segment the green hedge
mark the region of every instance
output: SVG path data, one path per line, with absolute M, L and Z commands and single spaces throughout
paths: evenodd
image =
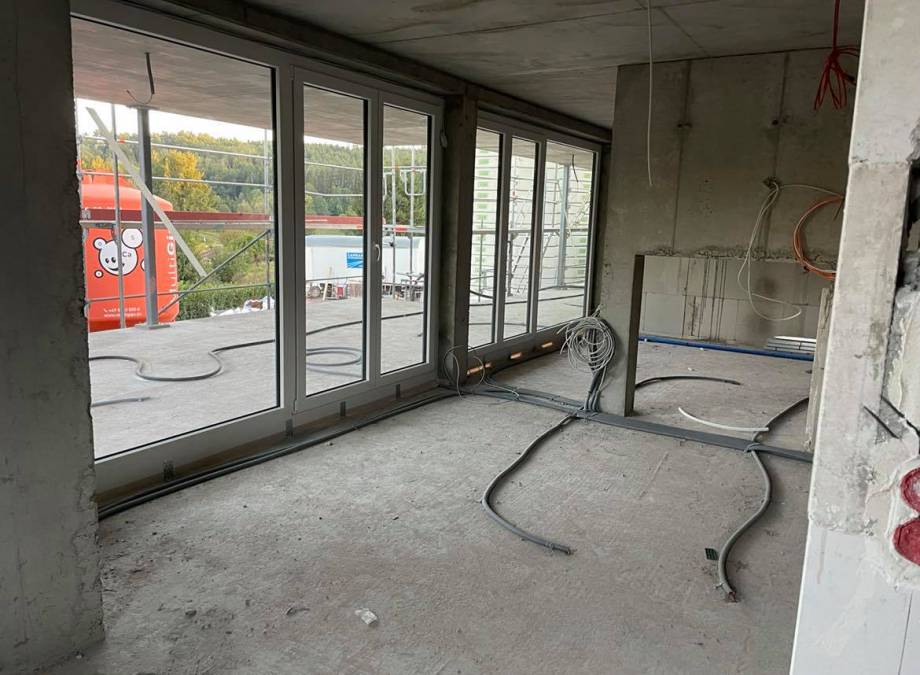
M 247 300 L 265 297 L 266 289 L 264 285 L 244 288 L 209 290 L 201 288 L 183 297 L 179 302 L 179 308 L 178 320 L 183 320 L 210 317 L 211 313 L 233 308 L 242 307 Z M 277 297 L 272 287 L 272 298 Z

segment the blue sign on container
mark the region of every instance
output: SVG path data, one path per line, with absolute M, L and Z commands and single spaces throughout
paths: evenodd
M 363 252 L 354 252 L 350 251 L 346 253 L 346 266 L 350 269 L 363 269 Z

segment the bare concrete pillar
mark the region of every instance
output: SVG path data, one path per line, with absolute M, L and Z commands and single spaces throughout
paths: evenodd
M 887 513 L 871 517 L 867 502 L 887 493 L 892 501 L 900 498 L 890 470 L 885 470 L 894 442 L 865 410 L 882 411 L 881 396 L 891 362 L 892 309 L 898 286 L 898 269 L 904 228 L 910 165 L 920 157 L 920 89 L 916 85 L 916 65 L 920 60 L 920 19 L 915 0 L 872 0 L 867 2 L 849 163 L 850 170 L 817 431 L 806 550 L 792 667 L 793 675 L 915 672 L 920 654 L 920 621 L 910 607 L 917 594 L 908 583 L 897 589 L 886 570 L 895 563 L 914 567 L 888 552 L 890 536 L 878 528 Z M 909 386 L 920 387 L 914 371 Z M 904 411 L 917 422 L 918 410 Z
M 600 202 L 604 207 L 604 217 L 599 226 L 598 255 L 595 278 L 596 300 L 601 316 L 609 322 L 617 337 L 617 355 L 600 403 L 606 412 L 628 415 L 632 413 L 645 254 L 671 251 L 675 245 L 681 155 L 690 75 L 690 62 L 661 63 L 655 70 L 655 96 L 652 116 L 653 142 L 648 156 L 646 142 L 648 70 L 640 66 L 623 67 L 618 74 L 612 142 L 605 199 Z M 652 183 L 648 176 L 648 159 L 651 163 Z
M 68 0 L 5 0 L 0 5 L 0 201 L 4 206 L 3 244 L 0 252 L 0 484 L 0 672 L 27 672 L 80 649 L 103 636 L 98 562 L 86 324 L 83 314 L 83 260 L 77 187 L 69 5 Z
M 447 351 L 452 348 L 459 364 L 462 382 L 466 374 L 469 327 L 469 292 L 471 256 L 474 173 L 478 104 L 476 97 L 465 95 L 449 97 L 446 102 L 444 120 L 444 134 L 447 144 L 443 150 L 442 199 L 440 242 L 440 270 L 439 363 L 443 364 Z
M 613 260 L 604 264 L 604 275 L 605 281 L 600 298 L 601 314 L 609 323 L 616 337 L 616 355 L 612 368 L 608 370 L 609 385 L 603 394 L 602 407 L 606 412 L 623 415 L 631 414 L 633 409 L 643 282 L 644 278 L 644 256 L 635 254 L 627 245 L 614 251 Z M 616 244 L 611 244 L 611 248 L 616 248 Z

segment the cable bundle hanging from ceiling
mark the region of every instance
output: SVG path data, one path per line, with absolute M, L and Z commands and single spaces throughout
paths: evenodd
M 836 109 L 846 108 L 848 99 L 847 86 L 855 86 L 856 78 L 845 69 L 841 63 L 841 57 L 852 57 L 858 59 L 860 51 L 855 47 L 842 47 L 838 45 L 840 4 L 841 0 L 835 0 L 832 40 L 832 48 L 825 61 L 824 67 L 814 102 L 814 110 L 820 109 L 825 99 L 829 93 L 833 104 Z

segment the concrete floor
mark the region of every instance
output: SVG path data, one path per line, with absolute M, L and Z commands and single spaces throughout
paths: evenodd
M 521 404 L 468 396 L 439 402 L 352 433 L 336 441 L 192 488 L 116 516 L 100 524 L 107 641 L 54 673 L 701 673 L 786 673 L 789 663 L 805 532 L 810 466 L 767 457 L 776 482 L 772 509 L 737 545 L 729 567 L 743 601 L 728 605 L 714 586 L 715 565 L 705 559 L 704 547 L 715 546 L 760 502 L 760 481 L 751 459 L 740 453 L 582 422 L 573 423 L 546 445 L 497 495 L 499 509 L 519 524 L 576 547 L 570 558 L 516 539 L 486 517 L 477 503 L 484 485 L 542 431 L 561 418 L 558 412 Z M 796 398 L 806 388 L 783 381 L 803 365 L 780 360 L 645 345 L 640 371 L 643 377 L 712 358 L 721 374 L 746 378 L 764 395 L 743 396 L 732 386 L 734 409 L 724 409 L 724 397 L 707 386 L 677 392 L 677 384 L 647 390 L 649 411 L 692 396 L 695 412 L 732 421 L 758 418 L 790 389 Z M 581 383 L 557 354 L 505 371 L 505 379 L 517 384 L 552 382 L 556 391 L 577 394 Z M 380 621 L 369 628 L 353 613 L 364 606 L 376 612 Z
M 277 405 L 276 344 L 270 343 L 220 353 L 223 369 L 218 377 L 188 382 L 154 382 L 137 379 L 131 362 L 104 360 L 90 363 L 93 402 L 127 398 L 145 398 L 92 408 L 95 455 L 99 458 L 264 410 Z M 276 339 L 275 311 L 264 311 L 177 322 L 155 330 L 136 328 L 90 333 L 89 356 L 125 355 L 144 360 L 148 374 L 173 376 L 210 372 L 216 364 L 207 351 L 233 344 Z M 400 369 L 425 361 L 423 303 L 384 297 L 382 305 L 381 358 L 383 373 Z M 306 349 L 341 348 L 363 351 L 364 331 L 361 324 L 347 325 L 363 319 L 363 299 L 308 302 L 306 314 Z M 354 354 L 314 354 L 307 356 L 309 363 L 321 369 L 306 369 L 307 394 L 314 394 L 363 380 L 364 372 L 362 363 L 330 368 L 327 364 L 343 363 L 355 358 Z M 565 298 L 573 291 L 559 291 L 560 301 L 546 304 L 559 323 L 581 312 L 577 301 Z M 525 303 L 510 307 L 508 321 L 524 322 Z M 489 336 L 490 325 L 476 327 Z M 484 322 L 491 321 L 488 311 L 481 314 Z
M 703 382 L 679 381 L 655 383 L 636 390 L 634 414 L 645 419 L 675 426 L 748 438 L 746 434 L 719 430 L 687 420 L 678 410 L 678 406 L 697 417 L 734 426 L 755 427 L 762 425 L 789 405 L 808 395 L 812 362 L 641 342 L 637 364 L 637 380 L 664 375 L 706 375 L 731 379 L 741 382 L 741 386 Z M 544 359 L 535 359 L 498 374 L 495 380 L 528 388 L 549 391 L 578 400 L 583 399 L 590 383 L 590 375 L 565 368 L 565 372 L 545 366 Z M 805 410 L 804 405 L 762 439 L 771 444 L 802 450 L 804 440 Z

